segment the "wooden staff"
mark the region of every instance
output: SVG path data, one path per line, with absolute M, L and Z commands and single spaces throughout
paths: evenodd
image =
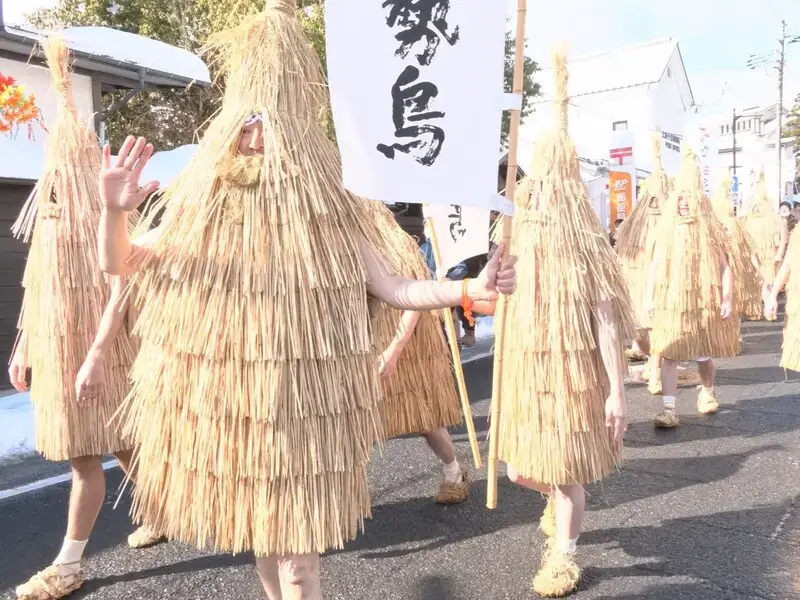
M 499 443 L 499 428 L 502 388 L 502 364 L 506 321 L 505 304 L 505 296 L 499 296 L 496 312 L 496 321 L 498 325 L 495 329 L 496 338 L 495 342 L 492 393 L 487 486 L 487 508 L 495 509 L 497 505 L 497 478 Z M 518 166 L 517 160 L 521 109 L 511 111 L 506 183 L 506 198 L 513 202 L 516 189 Z M 523 75 L 527 0 L 518 0 L 515 48 L 515 64 L 513 80 L 513 93 L 521 96 L 523 92 Z M 506 214 L 503 219 L 503 231 L 502 238 L 503 252 L 500 263 L 507 261 L 511 243 L 512 227 L 512 218 Z
M 446 330 L 454 368 L 456 375 L 458 391 L 466 424 L 475 467 L 479 469 L 483 466 L 466 386 L 460 352 L 457 341 L 455 325 L 451 308 L 444 308 L 443 313 Z M 438 240 L 432 219 L 429 216 L 426 220 L 428 228 L 429 238 L 438 272 L 442 264 Z

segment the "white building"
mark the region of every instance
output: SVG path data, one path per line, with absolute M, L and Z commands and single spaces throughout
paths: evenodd
M 210 80 L 207 68 L 201 59 L 186 51 L 128 33 L 99 28 L 72 28 L 60 32 L 66 44 L 72 51 L 74 62 L 72 90 L 78 112 L 90 125 L 99 127 L 105 117 L 103 95 L 126 89 L 131 96 L 143 88 L 183 88 L 190 84 L 207 85 Z M 20 241 L 13 239 L 10 229 L 39 176 L 43 166 L 46 131 L 35 127 L 33 139 L 29 139 L 24 128 L 14 136 L 0 135 L 0 252 L 3 260 L 0 269 L 0 355 L 11 351 L 16 334 L 16 327 L 22 295 L 21 283 L 27 249 Z M 52 123 L 56 115 L 56 98 L 51 89 L 49 72 L 36 44 L 43 35 L 22 23 L 5 21 L 2 0 L 0 0 L 0 74 L 11 76 L 24 86 L 27 94 L 33 93 L 45 124 Z M 0 387 L 5 387 L 8 378 L 0 376 Z
M 587 175 L 587 182 L 592 182 L 592 189 L 599 190 L 596 178 L 603 176 L 603 167 L 608 165 L 613 131 L 627 130 L 633 133 L 634 160 L 639 182 L 652 171 L 652 136 L 655 131 L 661 133 L 664 165 L 667 172 L 674 175 L 680 163 L 679 141 L 683 135 L 687 118 L 695 102 L 677 40 L 662 39 L 591 55 L 569 57 L 570 131 L 581 158 L 600 167 L 599 171 Z M 534 113 L 530 115 L 522 127 L 520 141 L 521 164 L 528 166 L 534 143 L 543 129 L 555 125 L 551 105 L 554 81 L 552 70 L 546 69 L 536 76 L 542 87 L 542 96 L 537 99 Z M 607 225 L 607 213 L 598 203 L 607 201 L 607 196 L 598 193 L 595 209 Z
M 782 138 L 781 185 L 778 185 L 778 159 L 776 142 L 777 134 L 777 103 L 771 105 L 737 110 L 735 125 L 733 111 L 727 114 L 720 114 L 706 118 L 709 130 L 712 135 L 712 145 L 718 150 L 717 167 L 723 170 L 727 169 L 733 175 L 735 159 L 737 177 L 739 181 L 741 199 L 746 204 L 749 200 L 750 191 L 755 183 L 753 176 L 758 177 L 759 170 L 764 167 L 766 184 L 771 196 L 777 199 L 780 189 L 783 196 L 794 194 L 794 182 L 796 177 L 795 150 L 795 138 Z M 783 123 L 785 128 L 789 110 L 783 107 Z M 734 137 L 736 142 L 734 151 Z

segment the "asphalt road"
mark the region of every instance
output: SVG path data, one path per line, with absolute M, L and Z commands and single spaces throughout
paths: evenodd
M 790 374 L 788 381 L 777 365 L 781 334 L 779 324 L 755 323 L 744 326 L 745 354 L 719 364 L 718 385 L 723 407 L 721 414 L 701 420 L 694 415 L 695 390 L 682 390 L 677 400 L 682 425 L 677 431 L 655 432 L 649 421 L 660 405 L 640 386 L 629 386 L 630 425 L 626 443 L 626 461 L 620 472 L 590 489 L 589 510 L 579 545 L 585 578 L 576 600 L 789 600 L 800 595 L 800 375 Z M 535 527 L 544 504 L 540 497 L 501 480 L 499 509 L 485 510 L 485 471 L 476 472 L 471 501 L 459 507 L 439 508 L 431 500 L 441 469 L 420 438 L 404 438 L 389 442 L 370 467 L 375 512 L 363 535 L 344 550 L 324 556 L 322 563 L 325 600 L 493 600 L 535 598 L 529 587 L 544 539 Z M 109 473 L 107 501 L 87 551 L 89 582 L 71 597 L 98 600 L 234 600 L 263 598 L 250 556 L 210 555 L 173 543 L 135 552 L 126 548 L 125 539 L 130 530 L 127 497 L 113 510 L 120 478 L 116 470 Z M 0 599 L 13 598 L 13 586 L 41 568 L 57 553 L 63 533 L 68 483 L 0 502 Z M 479 436 L 485 438 L 492 363 L 485 359 L 465 366 Z M 460 455 L 470 456 L 463 430 L 456 433 Z

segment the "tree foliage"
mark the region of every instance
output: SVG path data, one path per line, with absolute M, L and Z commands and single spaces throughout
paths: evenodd
M 199 55 L 210 34 L 236 25 L 244 15 L 262 10 L 264 0 L 60 0 L 54 8 L 34 11 L 28 18 L 35 26 L 46 29 L 76 26 L 102 26 L 130 32 L 162 41 Z M 217 84 L 205 88 L 198 86 L 178 90 L 148 89 L 138 94 L 116 113 L 106 120 L 106 136 L 114 149 L 118 147 L 130 131 L 145 136 L 154 143 L 157 150 L 165 150 L 196 141 L 195 133 L 201 133 L 220 105 L 221 91 Z M 308 38 L 325 66 L 326 62 L 325 27 L 322 0 L 299 0 L 299 7 L 315 6 L 316 10 L 298 12 Z M 530 112 L 529 99 L 539 93 L 539 86 L 532 80 L 537 67 L 534 61 L 526 57 L 523 118 Z M 505 75 L 507 91 L 511 91 L 511 83 L 513 76 L 514 40 L 507 34 Z M 126 90 L 104 95 L 103 110 L 107 109 L 125 95 Z M 509 118 L 507 112 L 503 119 L 503 145 L 508 135 Z M 326 127 L 333 138 L 332 121 L 328 115 Z M 217 75 L 215 65 L 211 61 L 210 68 L 213 80 Z

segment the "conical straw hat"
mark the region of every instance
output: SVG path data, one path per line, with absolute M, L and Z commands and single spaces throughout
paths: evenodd
M 609 384 L 594 334 L 594 312 L 599 301 L 612 301 L 621 337 L 633 334 L 632 306 L 618 260 L 590 203 L 588 193 L 580 177 L 579 162 L 568 128 L 567 67 L 563 48 L 555 53 L 555 126 L 538 141 L 531 170 L 516 194 L 512 252 L 520 257 L 517 264 L 518 290 L 507 299 L 504 335 L 503 401 L 499 429 L 499 457 L 516 468 L 521 475 L 546 484 L 590 483 L 612 472 L 620 456 L 605 422 L 604 404 L 609 392 Z
M 97 266 L 97 230 L 102 207 L 99 192 L 100 151 L 97 138 L 78 116 L 71 90 L 70 53 L 59 37 L 51 36 L 41 42 L 51 75 L 53 88 L 57 101 L 57 113 L 46 142 L 44 170 L 13 228 L 14 234 L 31 243 L 23 281 L 25 292 L 19 328 L 26 333 L 28 357 L 33 374 L 31 393 L 35 413 L 37 450 L 50 460 L 64 460 L 81 456 L 106 454 L 130 448 L 131 443 L 113 429 L 106 427 L 128 391 L 126 372 L 133 360 L 133 348 L 125 330 L 118 336 L 106 359 L 104 383 L 95 401 L 78 405 L 74 387 L 75 377 L 91 346 L 109 295 L 109 284 Z
M 379 403 L 381 396 L 362 243 L 382 249 L 382 238 L 366 202 L 342 190 L 339 155 L 315 117 L 326 98 L 321 66 L 294 16 L 294 2 L 271 0 L 263 13 L 216 37 L 211 44 L 226 70 L 226 89 L 220 112 L 211 123 L 184 175 L 165 193 L 167 208 L 151 251 L 134 283 L 138 286 L 137 303 L 141 310 L 136 326 L 144 344 L 132 372 L 134 387 L 126 413 L 127 429 L 140 444 L 134 515 L 160 532 L 198 546 L 268 556 L 322 552 L 354 538 L 371 509 L 365 470 L 374 442 L 383 436 Z M 265 155 L 245 156 L 236 153 L 243 126 L 255 114 L 263 123 Z

